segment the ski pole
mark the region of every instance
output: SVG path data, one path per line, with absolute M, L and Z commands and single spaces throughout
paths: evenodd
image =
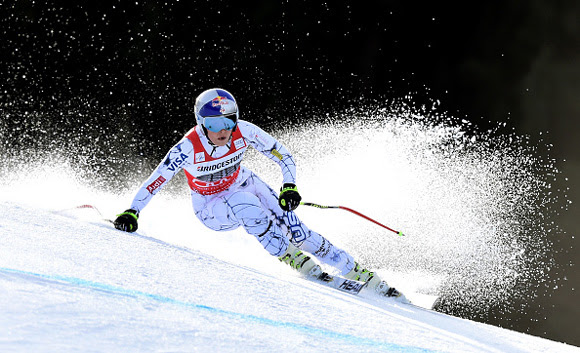
M 114 221 L 110 219 L 104 217 L 98 208 L 92 205 L 88 204 L 83 204 L 85 205 L 80 205 L 75 207 L 64 209 L 57 211 L 53 211 L 53 213 L 61 214 L 66 212 L 69 211 L 77 209 L 91 209 L 97 212 L 103 221 L 109 222 L 110 223 L 114 223 Z
M 324 209 L 342 209 L 350 212 L 368 220 L 380 226 L 389 230 L 390 231 L 395 233 L 400 236 L 404 236 L 404 235 L 401 231 L 397 231 L 371 218 L 359 212 L 344 206 L 326 206 L 308 202 L 301 202 L 300 204 L 302 205 L 314 207 Z

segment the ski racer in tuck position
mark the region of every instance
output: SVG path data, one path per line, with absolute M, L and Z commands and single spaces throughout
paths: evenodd
M 362 267 L 345 251 L 332 244 L 329 240 L 306 226 L 293 211 L 300 205 L 301 197 L 296 188 L 296 166 L 293 158 L 287 149 L 275 139 L 254 124 L 239 119 L 238 106 L 233 96 L 225 90 L 216 88 L 204 91 L 197 97 L 194 108 L 197 125 L 186 134 L 168 153 L 164 159 L 137 192 L 129 209 L 117 216 L 114 225 L 117 229 L 129 232 L 137 231 L 139 214 L 151 200 L 180 170 L 184 170 L 191 193 L 193 208 L 198 219 L 207 227 L 216 231 L 233 230 L 241 225 L 260 242 L 264 249 L 306 276 L 318 277 L 324 272 L 309 254 L 314 256 L 320 261 L 337 269 L 342 277 L 367 283 L 367 287 L 384 296 L 397 298 L 402 301 L 406 299 L 399 291 L 391 287 L 376 274 Z M 283 176 L 283 184 L 279 195 L 255 174 L 240 164 L 249 145 L 280 165 Z

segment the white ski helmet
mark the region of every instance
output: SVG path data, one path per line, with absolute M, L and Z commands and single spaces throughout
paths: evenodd
M 222 130 L 235 130 L 239 117 L 239 113 L 237 104 L 232 94 L 225 90 L 218 88 L 214 88 L 205 91 L 196 98 L 194 110 L 197 124 L 204 128 L 214 132 L 218 132 Z

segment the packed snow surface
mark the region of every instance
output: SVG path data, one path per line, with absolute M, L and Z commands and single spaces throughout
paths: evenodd
M 174 201 L 162 199 L 153 207 L 159 214 L 143 222 L 138 233 L 130 234 L 115 230 L 95 209 L 79 208 L 52 209 L 12 200 L 0 202 L 0 291 L 2 295 L 0 302 L 0 352 L 113 352 L 178 352 L 272 352 L 277 351 L 336 352 L 341 351 L 384 352 L 580 352 L 580 348 L 399 303 L 364 292 L 359 296 L 350 295 L 301 278 L 288 267 L 268 255 L 255 240 L 241 231 L 213 233 L 195 226 L 187 208 Z M 106 209 L 114 204 L 106 197 L 76 192 L 68 199 L 87 198 Z M 400 280 L 397 284 L 403 291 L 413 289 L 411 281 Z

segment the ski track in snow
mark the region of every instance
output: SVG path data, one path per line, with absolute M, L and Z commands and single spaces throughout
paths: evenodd
M 172 351 L 266 352 L 296 350 L 304 351 L 423 352 L 580 352 L 579 348 L 520 333 L 424 310 L 367 294 L 355 297 L 301 278 L 245 238 L 234 246 L 249 244 L 243 250 L 253 261 L 227 260 L 227 253 L 221 258 L 211 255 L 211 247 L 177 245 L 150 235 L 146 222 L 137 234 L 132 235 L 114 230 L 96 214 L 87 215 L 87 210 L 69 214 L 56 214 L 40 207 L 12 202 L 1 202 L 0 290 L 3 298 L 0 304 L 0 352 L 42 351 L 127 352 Z

